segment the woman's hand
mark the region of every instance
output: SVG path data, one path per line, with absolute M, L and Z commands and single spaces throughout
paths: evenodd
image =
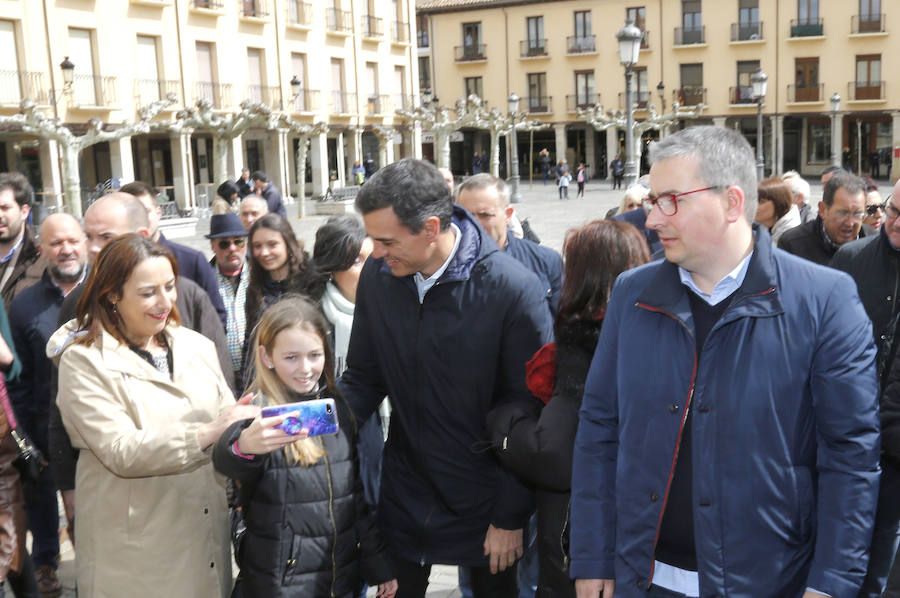
M 398 588 L 398 583 L 396 579 L 391 580 L 380 584 L 378 584 L 378 590 L 376 594 L 377 598 L 393 598 Z
M 201 426 L 198 431 L 199 442 L 202 450 L 204 450 L 215 443 L 228 426 L 237 421 L 257 417 L 261 409 L 257 406 L 248 404 L 254 397 L 253 393 L 249 393 L 238 400 L 235 405 L 224 411 L 219 415 L 217 419 Z
M 299 412 L 293 412 L 266 418 L 257 416 L 251 424 L 241 432 L 237 442 L 239 451 L 246 455 L 256 455 L 267 454 L 301 439 L 307 438 L 309 430 L 303 427 L 297 435 L 291 435 L 276 427 L 290 416 L 299 417 Z

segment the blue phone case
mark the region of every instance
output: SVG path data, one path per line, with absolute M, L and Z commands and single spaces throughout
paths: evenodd
M 329 398 L 327 399 L 315 399 L 307 401 L 266 407 L 262 409 L 262 418 L 271 417 L 289 413 L 298 412 L 299 416 L 289 416 L 275 428 L 283 429 L 287 434 L 294 435 L 299 434 L 302 428 L 309 429 L 309 436 L 330 435 L 336 434 L 339 428 L 334 400 Z

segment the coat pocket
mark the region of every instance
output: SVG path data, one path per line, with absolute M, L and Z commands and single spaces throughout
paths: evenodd
M 284 566 L 283 585 L 292 585 L 297 583 L 302 573 L 300 564 L 302 541 L 302 536 L 293 533 L 291 538 L 289 550 L 285 559 Z

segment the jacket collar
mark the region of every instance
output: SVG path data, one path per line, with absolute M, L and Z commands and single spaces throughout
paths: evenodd
M 172 352 L 173 374 L 172 378 L 161 372 L 136 353 L 125 343 L 121 343 L 113 336 L 104 329 L 98 339 L 103 368 L 111 372 L 119 372 L 131 377 L 177 387 L 180 375 L 187 363 L 178 361 L 183 358 L 180 354 L 184 348 L 182 344 L 174 339 L 178 334 L 174 326 L 169 325 L 164 331 L 170 348 Z
M 461 206 L 454 204 L 453 209 L 452 222 L 458 226 L 462 236 L 456 253 L 438 282 L 442 283 L 447 282 L 465 280 L 469 278 L 474 267 L 478 262 L 494 252 L 498 251 L 497 245 L 486 233 L 479 223 Z M 382 258 L 380 272 L 392 276 L 390 269 Z M 413 277 L 411 275 L 404 277 L 414 287 Z
M 769 233 L 757 223 L 753 223 L 754 248 L 743 284 L 735 293 L 730 305 L 718 324 L 726 323 L 742 317 L 761 317 L 777 315 L 784 312 L 779 297 L 774 254 Z M 692 314 L 687 293 L 691 292 L 681 283 L 677 265 L 666 260 L 662 262 L 647 284 L 640 292 L 637 301 L 639 307 L 668 314 L 685 323 L 690 322 L 692 327 Z

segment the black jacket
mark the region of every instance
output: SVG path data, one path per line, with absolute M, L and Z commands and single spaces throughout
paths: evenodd
M 538 416 L 530 407 L 512 404 L 500 406 L 488 415 L 488 425 L 502 464 L 536 486 L 538 529 L 539 578 L 537 596 L 542 598 L 575 597 L 575 590 L 568 571 L 569 509 L 574 442 L 585 381 L 599 337 L 601 325 L 599 321 L 571 321 L 558 326 L 556 341 L 556 376 L 552 398 Z
M 339 427 L 338 435 L 322 437 L 327 455 L 312 467 L 289 464 L 282 449 L 250 460 L 235 455 L 231 447 L 252 420 L 233 423 L 218 440 L 213 451 L 213 464 L 218 471 L 239 482 L 243 517 L 247 530 L 235 559 L 241 569 L 238 581 L 241 596 L 276 598 L 299 597 L 355 596 L 363 579 L 370 585 L 386 582 L 394 577 L 383 543 L 364 502 L 355 446 L 355 423 L 344 402 L 336 399 Z M 291 401 L 304 400 L 298 396 Z
M 837 252 L 828 264 L 832 267 L 845 272 L 851 275 L 856 283 L 859 295 L 867 314 L 872 322 L 875 345 L 878 351 L 876 363 L 879 379 L 885 389 L 885 379 L 896 352 L 894 341 L 900 309 L 900 302 L 897 295 L 900 290 L 900 252 L 892 247 L 883 228 L 878 233 L 844 245 Z
M 820 215 L 814 220 L 804 223 L 784 233 L 778 243 L 778 248 L 821 265 L 828 265 L 838 248 L 827 245 L 822 233 L 822 220 Z M 860 238 L 871 236 L 876 232 L 867 225 L 863 224 L 859 233 Z
M 525 383 L 525 363 L 551 336 L 551 321 L 544 290 L 535 275 L 501 251 L 467 211 L 454 205 L 453 221 L 461 231 L 460 247 L 445 271 L 420 304 L 413 276 L 395 277 L 382 259 L 368 259 L 360 276 L 347 368 L 342 377 L 341 388 L 359 421 L 365 421 L 385 396 L 390 396 L 393 409 L 383 463 L 378 523 L 393 554 L 407 561 L 478 566 L 488 565 L 483 553 L 484 537 L 489 525 L 508 530 L 522 528 L 533 508 L 533 495 L 511 474 L 502 469 L 490 451 L 484 416 L 497 404 L 531 398 Z
M 508 232 L 507 237 L 507 245 L 503 251 L 517 260 L 538 276 L 545 290 L 546 296 L 553 318 L 555 319 L 562 281 L 562 259 L 557 252 L 549 248 L 525 239 L 520 239 Z
M 7 311 L 13 299 L 22 291 L 39 281 L 45 266 L 40 260 L 40 255 L 35 238 L 35 234 L 31 225 L 25 224 L 24 228 L 22 245 L 18 249 L 19 254 L 14 265 L 13 270 L 2 289 L 2 298 Z M 4 271 L 0 269 L 0 276 Z
M 881 399 L 881 429 L 883 458 L 888 460 L 896 466 L 900 468 L 900 362 L 895 358 L 888 376 Z

